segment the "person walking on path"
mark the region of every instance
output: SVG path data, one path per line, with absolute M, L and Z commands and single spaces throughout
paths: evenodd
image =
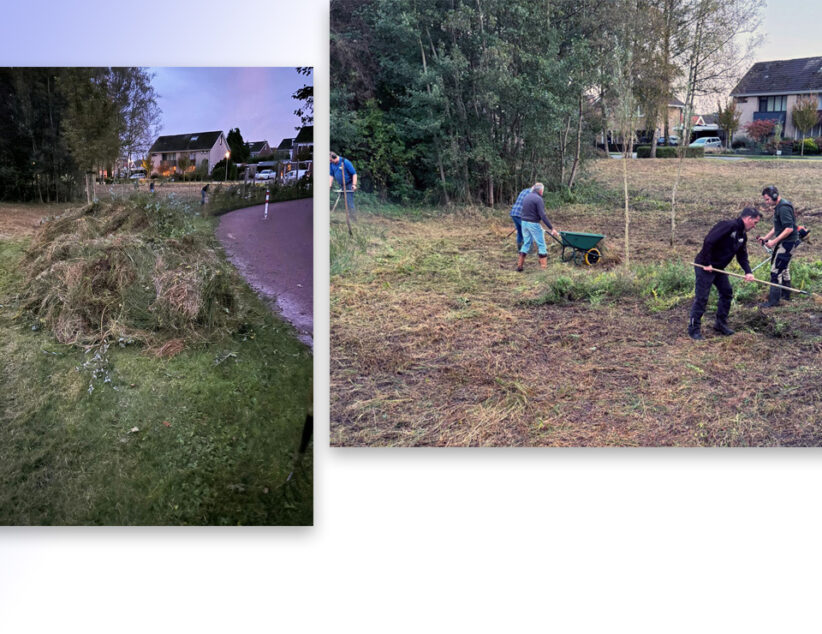
M 733 293 L 728 276 L 714 271 L 724 269 L 735 256 L 745 275 L 745 281 L 750 282 L 754 281 L 754 276 L 750 267 L 747 250 L 747 232 L 754 228 L 763 216 L 759 211 L 751 207 L 745 207 L 737 218 L 721 221 L 714 225 L 705 237 L 702 249 L 693 261 L 702 267 L 695 267 L 695 299 L 691 309 L 688 327 L 688 335 L 695 340 L 702 340 L 701 327 L 701 320 L 706 308 L 711 287 L 715 285 L 719 294 L 714 330 L 727 337 L 735 332 L 727 324 Z
M 353 165 L 349 160 L 342 157 L 333 152 L 330 152 L 330 174 L 329 187 L 333 186 L 335 179 L 345 194 L 347 207 L 353 219 L 355 216 L 354 192 L 357 187 L 357 173 Z
M 526 196 L 533 191 L 533 187 L 528 187 L 520 192 L 510 211 L 510 215 L 514 223 L 517 234 L 517 252 L 521 249 L 524 240 L 521 223 L 522 205 Z
M 523 200 L 521 216 L 521 222 L 524 240 L 519 252 L 519 257 L 516 270 L 522 272 L 526 256 L 533 242 L 537 244 L 538 254 L 541 268 L 547 268 L 547 248 L 545 243 L 542 229 L 539 223 L 543 222 L 554 237 L 559 238 L 559 232 L 552 225 L 546 215 L 543 197 L 544 185 L 537 181 Z
M 794 250 L 799 241 L 794 208 L 791 202 L 782 198 L 774 185 L 765 187 L 762 191 L 762 198 L 768 208 L 773 208 L 773 228 L 763 237 L 757 237 L 760 243 L 772 250 L 770 276 L 770 282 L 791 288 L 791 280 L 789 266 Z M 791 300 L 791 291 L 770 287 L 767 303 L 760 304 L 761 309 L 779 305 L 780 298 L 787 300 Z

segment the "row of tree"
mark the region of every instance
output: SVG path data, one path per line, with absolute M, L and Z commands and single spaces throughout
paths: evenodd
M 491 205 L 512 199 L 522 186 L 539 178 L 552 188 L 575 186 L 581 165 L 597 134 L 612 135 L 630 144 L 637 129 L 655 130 L 666 126 L 668 105 L 675 94 L 686 103 L 683 138 L 688 138 L 691 115 L 699 98 L 726 89 L 745 69 L 746 53 L 741 38 L 757 28 L 764 0 L 422 0 L 331 0 L 331 146 L 357 165 L 363 185 L 397 201 L 426 195 L 440 201 L 480 202 Z
M 85 186 L 87 200 L 92 198 L 93 176 L 106 169 L 110 175 L 117 160 L 122 157 L 142 156 L 149 148 L 159 129 L 160 111 L 149 73 L 142 68 L 1 68 L 0 74 L 0 200 L 56 202 L 74 199 Z

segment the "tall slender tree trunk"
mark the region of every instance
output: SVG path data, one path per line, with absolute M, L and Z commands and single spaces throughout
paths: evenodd
M 581 94 L 579 100 L 579 107 L 577 131 L 577 142 L 574 160 L 569 178 L 568 187 L 569 189 L 573 189 L 577 172 L 581 157 L 581 142 L 583 118 L 583 96 Z

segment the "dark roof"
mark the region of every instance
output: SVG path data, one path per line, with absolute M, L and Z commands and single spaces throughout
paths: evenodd
M 307 143 L 313 143 L 313 126 L 305 126 L 301 128 L 297 136 L 294 140 L 294 144 Z
M 288 150 L 292 149 L 294 139 L 288 138 L 287 139 L 283 139 L 277 148 L 279 150 Z
M 822 91 L 822 56 L 796 59 L 761 62 L 754 64 L 732 91 L 730 95 L 750 95 L 796 93 L 805 93 Z
M 160 136 L 151 147 L 150 153 L 159 152 L 210 150 L 214 145 L 222 133 L 222 131 L 209 131 L 178 135 Z
M 250 142 L 246 144 L 252 153 L 261 151 L 267 142 L 265 141 L 256 141 L 254 142 Z
M 705 125 L 713 125 L 718 124 L 718 116 L 715 112 L 711 114 L 706 114 L 700 115 L 702 118 Z
M 684 102 L 681 101 L 677 98 L 673 96 L 669 97 L 669 101 L 668 105 L 671 106 L 679 107 L 683 107 L 685 106 Z

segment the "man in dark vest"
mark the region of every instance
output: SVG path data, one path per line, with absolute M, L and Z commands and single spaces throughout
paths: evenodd
M 799 243 L 799 239 L 794 208 L 791 202 L 782 198 L 777 188 L 773 185 L 765 187 L 762 191 L 762 198 L 768 208 L 773 208 L 773 227 L 765 236 L 756 238 L 772 251 L 770 277 L 770 282 L 791 288 L 789 265 L 794 250 Z M 759 304 L 762 309 L 779 305 L 780 298 L 791 300 L 791 291 L 770 287 L 767 303 Z

